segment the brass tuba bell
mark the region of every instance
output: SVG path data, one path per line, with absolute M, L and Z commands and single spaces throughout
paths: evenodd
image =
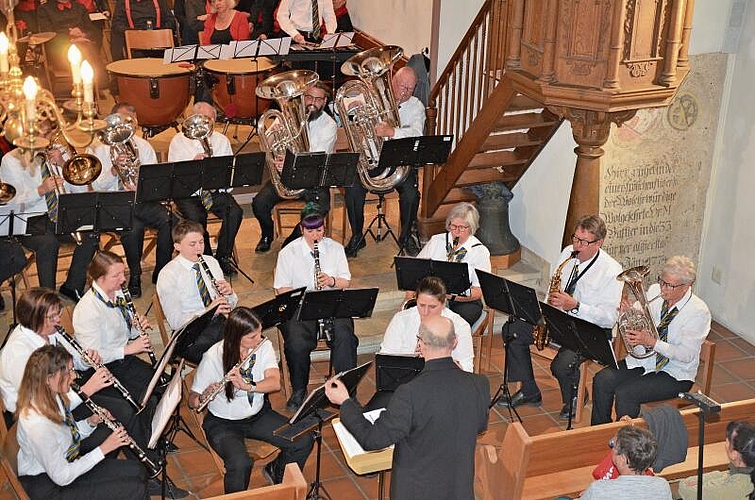
M 188 139 L 199 140 L 207 157 L 211 157 L 213 153 L 209 140 L 214 128 L 214 120 L 207 116 L 200 114 L 194 114 L 185 119 L 182 124 L 182 132 Z
M 17 191 L 15 187 L 10 184 L 0 181 L 0 205 L 4 205 L 10 202 L 15 196 Z
M 617 320 L 617 329 L 623 341 L 628 354 L 637 359 L 644 359 L 654 355 L 654 351 L 642 345 L 632 347 L 627 340 L 626 330 L 647 330 L 654 338 L 658 339 L 659 335 L 649 309 L 649 303 L 658 298 L 657 296 L 648 301 L 643 288 L 643 277 L 649 273 L 649 266 L 642 265 L 625 270 L 617 276 L 617 280 L 624 282 L 626 290 L 634 295 L 640 307 L 639 309 L 633 306 L 620 314 Z
M 138 180 L 140 162 L 138 149 L 133 139 L 137 125 L 135 120 L 130 116 L 119 113 L 114 113 L 105 118 L 107 126 L 100 134 L 100 139 L 105 145 L 110 146 L 110 157 L 112 165 L 115 167 L 121 182 L 125 185 L 131 185 L 135 186 Z M 124 154 L 128 157 L 126 166 L 122 167 L 117 164 L 117 158 L 120 154 Z

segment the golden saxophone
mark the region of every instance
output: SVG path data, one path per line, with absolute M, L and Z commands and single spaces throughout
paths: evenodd
M 542 315 L 532 333 L 534 346 L 539 350 L 542 350 L 551 342 L 550 333 Z M 550 281 L 548 295 L 561 291 L 561 276 L 563 269 L 569 261 L 575 258 L 579 251 L 572 251 L 569 257 L 559 264 L 555 272 L 552 276 Z
M 209 394 L 206 398 L 202 399 L 200 397 L 200 405 L 194 410 L 198 413 L 201 413 L 206 407 L 218 394 L 224 390 L 226 385 L 230 380 L 230 376 L 233 371 L 241 368 L 260 348 L 269 339 L 264 338 L 257 346 L 250 350 L 250 352 L 237 363 L 227 372 L 219 383 L 218 387 Z

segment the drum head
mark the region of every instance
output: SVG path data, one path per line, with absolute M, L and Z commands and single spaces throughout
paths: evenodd
M 112 62 L 106 66 L 107 71 L 119 75 L 134 77 L 156 77 L 187 74 L 191 73 L 193 69 L 193 65 L 185 63 L 176 63 L 164 64 L 162 59 L 156 58 L 138 58 L 136 59 L 126 59 Z
M 268 71 L 277 66 L 275 62 L 270 59 L 264 57 L 260 57 L 255 59 L 251 58 L 245 58 L 225 60 L 208 60 L 204 62 L 204 68 L 209 71 L 216 73 L 237 74 L 251 74 Z

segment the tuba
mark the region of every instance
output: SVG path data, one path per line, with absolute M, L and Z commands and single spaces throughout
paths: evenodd
M 631 291 L 639 305 L 639 309 L 633 305 L 625 311 L 620 314 L 617 320 L 617 329 L 623 341 L 628 354 L 637 359 L 644 359 L 656 354 L 653 350 L 641 345 L 632 347 L 626 339 L 626 330 L 647 330 L 654 338 L 658 339 L 659 335 L 649 309 L 649 303 L 658 298 L 660 295 L 648 300 L 643 288 L 643 277 L 649 273 L 649 267 L 642 265 L 625 270 L 617 276 L 617 280 L 624 282 L 625 290 Z
M 214 120 L 207 116 L 199 114 L 194 114 L 185 119 L 182 124 L 182 132 L 187 138 L 200 141 L 205 154 L 209 157 L 211 157 L 213 153 L 209 139 L 213 131 L 214 125 Z
M 388 168 L 376 174 L 371 171 L 377 167 L 384 138 L 377 136 L 374 131 L 375 124 L 382 121 L 393 127 L 400 126 L 400 120 L 391 85 L 391 67 L 403 55 L 403 49 L 397 46 L 384 46 L 363 51 L 353 56 L 343 63 L 341 70 L 346 76 L 355 76 L 360 79 L 346 82 L 338 91 L 335 98 L 335 104 L 341 119 L 352 150 L 361 153 L 357 169 L 362 185 L 367 189 L 374 192 L 390 191 L 408 175 L 411 166 Z
M 136 127 L 135 119 L 127 115 L 118 113 L 114 113 L 105 118 L 107 126 L 100 134 L 100 139 L 105 145 L 110 146 L 110 157 L 112 165 L 115 167 L 121 182 L 125 185 L 137 185 L 140 163 L 138 148 L 133 138 Z M 128 157 L 126 166 L 122 167 L 117 164 L 117 156 L 124 154 Z
M 542 316 L 541 317 L 537 325 L 535 326 L 532 334 L 533 338 L 533 342 L 536 348 L 541 351 L 551 342 L 550 333 L 546 324 Z M 575 258 L 579 251 L 572 251 L 569 257 L 560 264 L 552 276 L 549 285 L 548 295 L 561 291 L 561 275 L 566 264 Z
M 314 71 L 304 70 L 293 70 L 270 76 L 255 88 L 257 96 L 267 99 L 275 99 L 281 111 L 270 109 L 264 112 L 258 121 L 257 130 L 262 147 L 266 152 L 266 163 L 270 174 L 271 182 L 280 198 L 289 199 L 299 198 L 305 189 L 289 189 L 282 182 L 278 171 L 274 163 L 275 159 L 284 155 L 288 149 L 295 153 L 305 152 L 309 150 L 309 140 L 306 124 L 308 117 L 302 97 L 306 89 L 315 84 L 320 77 Z

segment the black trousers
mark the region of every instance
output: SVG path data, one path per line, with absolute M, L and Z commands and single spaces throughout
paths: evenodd
M 272 212 L 275 205 L 285 200 L 278 195 L 272 184 L 268 181 L 263 187 L 255 196 L 252 202 L 252 209 L 255 217 L 260 225 L 261 237 L 265 237 L 272 240 L 274 233 L 274 223 L 272 217 Z M 315 203 L 319 208 L 320 213 L 324 216 L 329 212 L 330 206 L 330 192 L 328 188 L 321 188 L 303 191 L 302 199 L 307 203 Z M 283 245 L 284 246 L 300 236 L 301 236 L 301 231 L 298 223 L 287 237 Z
M 317 345 L 317 337 L 319 329 L 317 321 L 298 321 L 292 320 L 280 326 L 284 341 L 284 350 L 290 374 L 293 391 L 306 391 L 311 363 L 310 355 Z M 354 333 L 354 324 L 351 318 L 334 320 L 334 329 L 331 347 L 331 359 L 333 368 L 336 373 L 356 367 L 358 339 Z
M 659 401 L 676 397 L 679 392 L 688 392 L 694 382 L 689 380 L 678 381 L 666 372 L 652 372 L 644 375 L 644 368 L 628 369 L 625 361 L 620 361 L 618 371 L 608 366 L 596 374 L 593 380 L 593 406 L 591 418 L 591 426 L 612 421 L 611 410 L 615 400 L 617 418 L 627 415 L 634 418 L 639 416 L 641 403 Z
M 418 188 L 417 170 L 412 168 L 405 179 L 399 184 L 395 188 L 399 196 L 399 206 L 401 226 L 399 240 L 402 244 L 407 241 L 411 234 L 412 226 L 417 217 L 420 195 Z M 358 182 L 354 186 L 345 189 L 345 200 L 348 217 L 352 232 L 352 237 L 361 236 L 364 226 L 364 205 L 368 190 Z
M 504 324 L 503 331 L 504 341 L 508 343 L 506 366 L 508 371 L 507 380 L 510 382 L 521 382 L 522 386 L 521 391 L 528 396 L 533 396 L 541 392 L 535 382 L 529 346 L 533 343 L 532 326 L 525 322 L 515 319 Z
M 307 434 L 292 442 L 286 439 L 273 435 L 273 431 L 287 423 L 288 419 L 271 408 L 268 398 L 265 396 L 265 402 L 261 410 L 250 418 L 239 420 L 229 420 L 218 417 L 208 412 L 203 423 L 203 428 L 211 446 L 223 460 L 226 471 L 224 478 L 224 489 L 226 494 L 248 489 L 253 462 L 246 449 L 244 439 L 255 439 L 267 442 L 281 449 L 274 465 L 274 470 L 283 470 L 285 464 L 295 462 L 303 471 L 306 460 L 312 449 L 314 440 L 312 434 Z
M 120 236 L 127 263 L 132 276 L 140 276 L 144 242 L 145 228 L 151 228 L 157 230 L 156 262 L 152 277 L 154 284 L 161 269 L 171 260 L 173 252 L 173 245 L 171 233 L 172 227 L 178 222 L 178 218 L 173 215 L 165 206 L 157 202 L 145 202 L 134 205 L 133 227 L 130 231 L 122 232 Z
M 221 219 L 222 223 L 218 238 L 218 243 L 215 257 L 219 259 L 226 259 L 231 256 L 235 239 L 240 227 L 243 216 L 243 211 L 230 193 L 212 192 L 213 203 L 210 212 Z M 205 255 L 212 255 L 210 244 L 209 234 L 206 230 L 208 212 L 202 204 L 200 197 L 196 196 L 187 199 L 177 200 L 176 205 L 183 216 L 190 220 L 198 222 L 205 227 Z
M 79 477 L 71 483 L 65 486 L 60 486 L 54 483 L 45 473 L 34 476 L 19 476 L 19 480 L 24 489 L 32 500 L 77 500 L 85 498 L 91 499 L 126 500 L 137 500 L 149 498 L 147 492 L 147 476 L 144 468 L 140 463 L 130 460 L 120 460 L 107 458 L 92 469 Z
M 70 235 L 55 235 L 55 224 L 48 219 L 47 214 L 35 217 L 29 218 L 27 222 L 27 231 L 32 236 L 22 236 L 18 238 L 22 245 L 35 252 L 39 283 L 41 287 L 56 289 L 56 278 L 60 243 L 73 241 Z M 99 233 L 87 231 L 81 233 L 84 243 L 75 247 L 65 284 L 68 288 L 83 294 L 86 283 L 86 274 L 88 266 L 99 247 Z
M 482 313 L 482 300 L 476 300 L 474 301 L 465 302 L 453 301 L 448 301 L 447 304 L 450 310 L 461 316 L 471 326 L 478 320 Z

